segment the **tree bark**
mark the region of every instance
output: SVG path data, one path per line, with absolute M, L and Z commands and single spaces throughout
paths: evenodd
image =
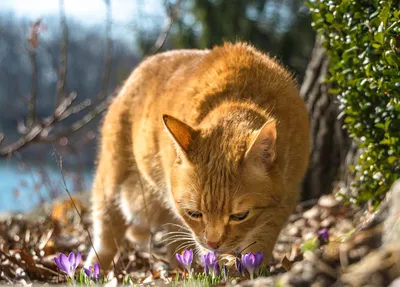
M 312 199 L 331 192 L 337 182 L 342 181 L 348 183 L 348 164 L 352 162 L 347 156 L 351 146 L 352 142 L 347 133 L 343 128 L 343 117 L 339 117 L 339 104 L 336 96 L 329 93 L 332 84 L 325 82 L 329 66 L 329 58 L 321 44 L 319 39 L 317 39 L 312 53 L 312 57 L 308 65 L 303 83 L 301 87 L 301 94 L 308 108 L 310 124 L 310 134 L 312 142 L 309 169 L 303 182 L 301 199 L 304 200 Z

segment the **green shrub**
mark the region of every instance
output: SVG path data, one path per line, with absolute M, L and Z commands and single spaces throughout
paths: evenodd
M 358 191 L 355 195 L 351 195 L 352 202 L 361 203 L 369 200 L 378 203 L 394 181 L 400 177 L 400 61 L 400 14 L 398 1 L 323 0 L 310 2 L 309 6 L 313 16 L 313 26 L 322 38 L 323 44 L 330 56 L 330 66 L 328 81 L 332 82 L 335 88 L 331 89 L 332 94 L 337 94 L 341 109 L 345 118 L 345 128 L 361 149 L 361 155 L 357 165 L 353 167 L 356 171 L 355 186 Z

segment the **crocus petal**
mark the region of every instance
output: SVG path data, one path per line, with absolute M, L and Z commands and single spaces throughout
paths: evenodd
M 207 265 L 205 265 L 204 270 L 205 274 L 208 275 L 209 275 L 209 266 Z
M 217 255 L 215 251 L 214 253 L 210 253 L 209 260 L 210 262 L 208 263 L 213 264 L 214 263 L 217 257 Z
M 220 267 L 218 263 L 219 262 L 215 262 L 213 265 L 213 270 L 215 275 L 218 276 L 219 276 L 220 272 Z
M 323 229 L 319 231 L 318 230 L 318 235 L 321 239 L 326 240 L 330 239 L 329 238 L 329 229 L 325 228 Z
M 63 268 L 60 268 L 62 271 L 68 274 L 70 271 L 70 267 L 71 267 L 70 263 L 68 259 L 65 254 L 60 254 L 59 260 L 60 264 Z
M 242 263 L 243 265 L 250 274 L 254 274 L 253 273 L 255 269 L 255 257 L 253 253 L 250 252 L 242 256 Z
M 60 269 L 60 265 L 61 266 L 58 258 L 56 257 L 54 257 L 54 260 L 58 268 Z
M 70 266 L 74 266 L 75 264 L 75 254 L 72 252 L 71 252 L 68 257 L 68 260 L 70 264 Z
M 236 258 L 236 267 L 238 271 L 241 275 L 244 275 L 243 269 L 243 265 L 242 264 L 238 258 Z
M 77 268 L 79 265 L 81 261 L 82 256 L 81 252 L 78 252 L 76 256 L 74 267 Z
M 85 273 L 88 277 L 91 277 L 91 272 L 92 266 L 88 267 L 90 268 L 83 268 Z
M 255 255 L 255 268 L 258 268 L 262 263 L 264 259 L 264 252 L 260 253 L 261 252 L 257 252 Z
M 99 278 L 100 272 L 100 268 L 98 263 L 97 262 L 94 266 L 94 276 L 97 280 Z
M 191 249 L 189 250 L 185 250 L 183 255 L 185 264 L 187 265 L 191 265 L 193 258 L 193 250 Z
M 208 258 L 208 253 L 203 255 L 202 256 L 202 262 L 204 266 L 207 266 Z
M 176 256 L 176 258 L 180 264 L 185 265 L 183 264 L 182 255 L 177 253 Z

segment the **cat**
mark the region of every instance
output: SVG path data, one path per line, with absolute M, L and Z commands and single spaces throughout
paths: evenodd
M 176 264 L 174 252 L 186 248 L 193 248 L 200 253 L 211 251 L 219 253 L 235 253 L 248 247 L 245 252 L 265 252 L 265 264 L 271 256 L 277 237 L 296 204 L 302 179 L 307 169 L 310 147 L 308 114 L 293 76 L 276 61 L 248 44 L 240 43 L 225 43 L 210 50 L 182 50 L 168 51 L 147 58 L 134 70 L 109 108 L 102 127 L 99 157 L 92 194 L 94 245 L 86 261 L 86 266 L 98 261 L 104 270 L 110 268 L 118 247 L 125 235 L 140 245 L 149 241 L 151 233 L 164 226 L 169 232 L 171 243 L 168 250 L 171 262 Z

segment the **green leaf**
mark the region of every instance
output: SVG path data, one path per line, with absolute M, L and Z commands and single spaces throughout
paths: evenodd
M 332 23 L 334 19 L 333 15 L 331 13 L 327 13 L 325 16 L 325 18 L 328 23 Z
M 384 42 L 384 36 L 383 32 L 376 32 L 374 36 L 374 40 L 378 43 L 382 45 Z
M 385 59 L 388 64 L 397 68 L 398 68 L 399 65 L 398 60 L 399 55 L 397 55 L 395 51 L 391 50 L 389 50 L 384 53 L 384 55 Z

